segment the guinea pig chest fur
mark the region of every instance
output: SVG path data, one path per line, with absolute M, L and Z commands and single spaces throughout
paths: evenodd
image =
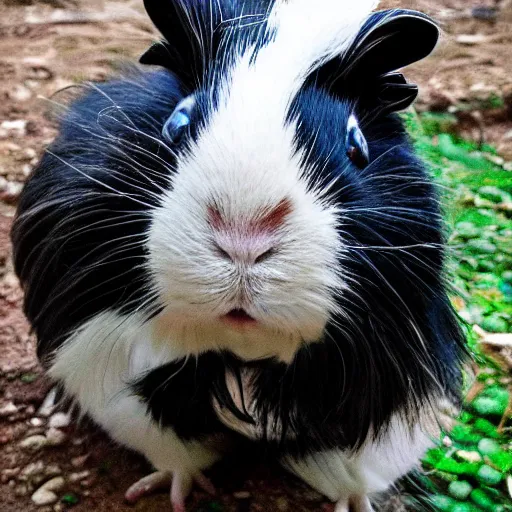
M 375 0 L 145 0 L 146 9 L 164 38 L 142 56 L 140 66 L 107 83 L 89 84 L 64 114 L 59 134 L 42 159 L 22 193 L 12 233 L 16 271 L 25 289 L 25 312 L 37 336 L 39 358 L 63 392 L 116 441 L 144 455 L 156 471 L 127 490 L 126 498 L 135 501 L 151 490 L 168 484 L 174 511 L 184 512 L 186 498 L 193 484 L 212 490 L 203 472 L 221 458 L 226 447 L 239 443 L 258 446 L 335 503 L 337 512 L 371 512 L 371 499 L 413 469 L 434 439 L 441 403 L 458 403 L 464 342 L 445 290 L 443 226 L 436 192 L 396 113 L 412 104 L 418 92 L 397 70 L 429 55 L 438 41 L 438 27 L 422 13 L 405 10 L 374 11 Z

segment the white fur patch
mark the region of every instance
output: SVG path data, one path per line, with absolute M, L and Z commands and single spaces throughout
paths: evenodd
M 417 466 L 422 456 L 433 443 L 432 439 L 436 436 L 435 423 L 431 409 L 426 407 L 422 420 L 411 429 L 398 414 L 394 416 L 386 433 L 376 442 L 369 441 L 356 453 L 344 452 L 340 450 L 331 450 L 311 455 L 302 460 L 286 459 L 284 465 L 303 480 L 333 501 L 346 500 L 353 496 L 362 496 L 387 490 L 395 481 L 408 473 Z
M 218 106 L 188 153 L 179 160 L 171 189 L 165 195 L 160 206 L 154 213 L 149 240 L 151 273 L 166 311 L 159 317 L 161 338 L 193 354 L 213 349 L 226 348 L 247 359 L 275 356 L 288 362 L 302 343 L 319 340 L 327 321 L 336 309 L 336 294 L 341 294 L 345 283 L 337 263 L 343 248 L 337 232 L 338 212 L 322 200 L 322 190 L 311 190 L 306 178 L 310 170 L 303 166 L 304 156 L 295 144 L 295 123 L 287 121 L 290 104 L 312 68 L 344 50 L 351 41 L 376 2 L 372 0 L 348 1 L 278 0 L 270 14 L 269 23 L 275 32 L 270 43 L 260 49 L 255 57 L 251 48 L 241 55 L 222 82 Z M 232 224 L 257 217 L 263 211 L 277 207 L 283 201 L 289 202 L 292 210 L 275 237 L 276 253 L 262 265 L 233 265 L 220 258 L 215 248 L 214 235 L 208 221 L 208 209 L 214 206 Z M 218 320 L 221 316 L 236 308 L 242 308 L 258 321 L 258 325 L 245 329 L 228 328 Z
M 53 364 L 49 372 L 51 377 L 63 383 L 67 394 L 77 399 L 83 412 L 88 414 L 109 433 L 114 440 L 146 456 L 156 469 L 189 476 L 213 464 L 219 456 L 199 443 L 186 443 L 181 441 L 170 428 L 163 429 L 147 414 L 147 408 L 131 391 L 129 384 L 148 370 L 175 359 L 176 355 L 168 346 L 159 347 L 153 343 L 152 323 L 144 324 L 138 315 L 124 316 L 111 311 L 97 316 L 85 324 L 62 345 L 55 354 Z

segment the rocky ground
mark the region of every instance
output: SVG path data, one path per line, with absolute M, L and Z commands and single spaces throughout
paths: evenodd
M 73 507 L 76 511 L 169 510 L 166 494 L 157 495 L 133 507 L 124 503 L 123 494 L 126 488 L 150 469 L 140 458 L 116 447 L 100 432 L 85 421 L 78 423 L 71 420 L 67 410 L 54 406 L 50 384 L 42 374 L 35 357 L 34 341 L 21 311 L 22 295 L 12 269 L 10 253 L 9 232 L 17 198 L 25 180 L 55 133 L 52 118 L 52 101 L 60 101 L 60 96 L 52 97 L 55 92 L 83 80 L 102 80 L 115 71 L 123 60 L 137 57 L 155 36 L 137 0 L 112 2 L 88 1 L 86 11 L 63 1 L 33 3 L 29 0 L 5 0 L 0 6 L 0 512 L 60 511 Z M 419 111 L 429 110 L 446 113 L 447 131 L 454 131 L 474 140 L 492 143 L 499 151 L 494 160 L 505 169 L 512 169 L 512 7 L 505 1 L 500 12 L 471 9 L 483 6 L 492 7 L 496 3 L 474 0 L 394 0 L 383 3 L 416 8 L 431 13 L 441 21 L 445 33 L 443 43 L 432 58 L 411 68 L 408 76 L 421 85 L 421 97 L 417 105 Z M 232 460 L 213 471 L 212 477 L 221 492 L 214 499 L 196 490 L 192 496 L 190 511 L 329 511 L 333 508 L 322 497 L 279 469 Z

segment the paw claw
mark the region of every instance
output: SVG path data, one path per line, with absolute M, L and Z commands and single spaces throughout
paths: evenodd
M 143 478 L 132 485 L 125 493 L 125 498 L 128 502 L 133 503 L 137 502 L 143 497 L 157 490 L 166 488 L 170 486 L 172 481 L 172 475 L 168 472 L 155 472 Z
M 174 512 L 185 512 L 185 501 L 191 490 L 194 482 L 205 491 L 211 494 L 215 494 L 215 488 L 208 478 L 201 473 L 192 476 L 187 473 L 175 473 L 174 476 L 171 472 L 157 471 L 141 479 L 130 487 L 125 494 L 125 499 L 131 503 L 135 503 L 145 496 L 162 489 L 170 489 L 170 497 Z
M 349 499 L 343 499 L 337 502 L 335 509 L 335 512 L 374 512 L 373 508 L 368 497 L 366 496 L 354 496 Z

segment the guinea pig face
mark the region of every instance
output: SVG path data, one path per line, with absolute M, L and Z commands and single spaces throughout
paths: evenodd
M 363 247 L 422 245 L 413 232 L 418 225 L 387 222 L 392 216 L 417 218 L 429 214 L 431 193 L 422 170 L 414 161 L 400 122 L 387 114 L 410 104 L 416 95 L 416 87 L 406 83 L 401 74 L 390 72 L 428 54 L 437 40 L 437 29 L 427 18 L 395 10 L 365 18 L 374 1 L 366 1 L 350 12 L 340 12 L 333 1 L 333 19 L 304 1 L 278 1 L 259 21 L 262 29 L 243 37 L 240 24 L 201 38 L 212 42 L 211 54 L 217 34 L 224 33 L 215 59 L 204 67 L 201 78 L 187 82 L 192 94 L 182 100 L 163 126 L 162 136 L 177 155 L 172 183 L 164 193 L 159 207 L 153 212 L 149 241 L 149 269 L 163 309 L 158 317 L 161 338 L 182 344 L 185 353 L 225 348 L 247 358 L 274 356 L 289 360 L 300 344 L 321 340 L 327 323 L 354 316 L 350 304 L 376 276 L 386 282 L 386 273 L 375 259 L 360 254 L 356 265 L 351 251 Z M 389 54 L 389 44 L 402 47 L 414 32 L 423 32 L 423 41 L 402 55 Z M 204 16 L 214 25 L 214 12 Z M 160 53 L 147 61 L 157 64 Z M 362 220 L 361 212 L 372 212 Z M 173 62 L 163 62 L 171 70 Z M 197 14 L 186 19 L 201 19 Z
M 318 340 L 328 319 L 337 307 L 336 297 L 342 290 L 344 281 L 338 263 L 343 246 L 337 231 L 338 208 L 325 199 L 324 190 L 317 187 L 305 162 L 307 149 L 297 143 L 297 128 L 295 119 L 287 119 L 290 110 L 254 94 L 252 90 L 240 91 L 233 82 L 226 95 L 206 116 L 201 112 L 201 125 L 186 151 L 180 154 L 172 184 L 154 215 L 150 237 L 150 267 L 165 309 L 161 315 L 169 330 L 179 329 L 181 338 L 190 337 L 187 344 L 199 349 L 222 347 L 231 348 L 242 355 L 261 356 L 291 354 L 300 343 Z M 191 97 L 184 101 L 191 106 L 195 99 Z M 340 133 L 332 133 L 333 140 L 338 140 Z M 207 106 L 195 104 L 197 110 Z

